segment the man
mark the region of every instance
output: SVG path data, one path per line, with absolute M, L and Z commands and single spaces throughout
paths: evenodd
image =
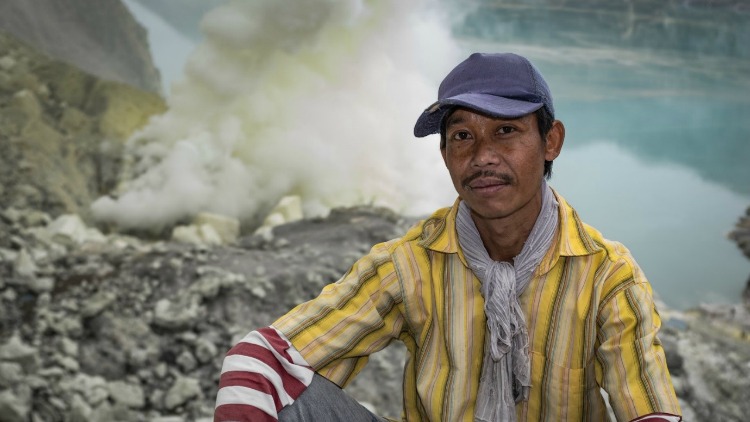
M 398 239 L 374 246 L 341 280 L 326 287 L 318 298 L 300 305 L 268 327 L 251 333 L 228 353 L 225 359 L 216 409 L 215 421 L 275 420 L 356 421 L 380 420 L 340 390 L 361 370 L 370 355 L 399 338 L 409 351 L 404 377 L 404 419 L 410 421 L 590 421 L 609 420 L 601 389 L 605 390 L 618 421 L 678 421 L 680 412 L 657 335 L 660 324 L 649 284 L 627 249 L 584 224 L 563 198 L 547 186 L 553 160 L 561 153 L 565 132 L 563 124 L 554 118 L 553 102 L 546 82 L 528 59 L 512 54 L 476 54 L 459 64 L 441 83 L 437 101 L 420 116 L 413 131 L 419 137 L 440 132 L 442 156 L 459 196 L 453 207 L 439 210 Z

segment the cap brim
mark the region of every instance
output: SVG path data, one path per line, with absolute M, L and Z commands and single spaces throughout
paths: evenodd
M 545 104 L 523 101 L 481 93 L 467 93 L 441 100 L 433 104 L 423 112 L 418 119 L 414 128 L 414 136 L 423 137 L 440 132 L 440 125 L 447 112 L 454 107 L 462 107 L 495 117 L 508 118 L 517 118 L 536 111 Z

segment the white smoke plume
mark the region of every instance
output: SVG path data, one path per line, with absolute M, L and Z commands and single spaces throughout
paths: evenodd
M 232 2 L 209 13 L 201 24 L 207 40 L 190 57 L 183 80 L 173 86 L 168 112 L 155 118 L 129 141 L 125 179 L 117 197 L 101 197 L 92 206 L 95 216 L 124 228 L 160 229 L 204 210 L 252 221 L 284 195 L 301 195 L 306 216 L 319 215 L 336 206 L 369 203 L 388 206 L 404 213 L 421 214 L 451 203 L 455 195 L 439 154 L 438 139 L 415 139 L 411 131 L 420 112 L 435 100 L 438 81 L 461 58 L 446 25 L 421 2 L 396 0 L 259 0 Z

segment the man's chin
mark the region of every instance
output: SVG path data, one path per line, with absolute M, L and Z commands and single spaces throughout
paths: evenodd
M 469 208 L 472 212 L 472 214 L 483 219 L 501 219 L 506 217 L 510 214 L 506 208 L 498 206 L 493 206 L 486 204 L 472 204 L 470 201 L 466 201 Z

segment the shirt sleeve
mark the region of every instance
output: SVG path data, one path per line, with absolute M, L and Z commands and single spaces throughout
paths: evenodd
M 388 248 L 389 243 L 374 245 L 369 254 L 358 260 L 342 279 L 325 287 L 318 297 L 297 307 L 272 324 L 285 334 L 304 358 L 318 373 L 342 387 L 352 380 L 367 363 L 369 355 L 383 349 L 394 339 L 399 337 L 404 329 L 403 305 L 401 288 L 395 265 Z
M 267 327 L 250 333 L 228 352 L 223 362 L 213 422 L 277 421 L 278 413 L 283 407 L 293 403 L 311 382 L 314 372 L 303 358 L 282 334 L 273 327 Z
M 623 281 L 600 308 L 597 321 L 599 326 L 597 356 L 602 371 L 597 376 L 599 382 L 609 395 L 610 402 L 618 420 L 627 421 L 639 420 L 646 415 L 662 414 L 675 416 L 681 413 L 668 370 L 663 348 L 657 336 L 661 322 L 655 306 L 650 285 L 642 275 L 636 265 L 631 277 Z

